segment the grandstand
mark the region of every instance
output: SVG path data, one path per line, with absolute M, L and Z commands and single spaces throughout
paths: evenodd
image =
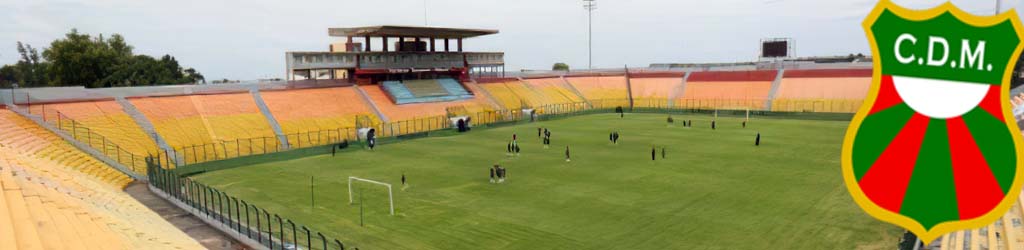
M 108 145 L 100 151 L 109 152 L 115 152 L 123 151 L 132 155 L 140 156 L 155 154 L 159 150 L 153 139 L 145 133 L 141 127 L 127 114 L 119 103 L 110 100 L 94 101 L 42 104 L 36 104 L 29 106 L 30 112 L 42 115 L 44 120 L 61 128 L 71 128 L 72 133 L 95 134 L 102 137 L 92 138 L 84 135 L 84 140 L 93 145 L 101 145 L 105 143 L 99 138 L 105 138 L 113 145 Z M 119 162 L 130 162 L 130 166 L 145 166 L 142 156 L 135 159 L 119 159 Z M 139 174 L 145 174 L 140 169 Z M 118 148 L 111 148 L 115 144 Z
M 340 138 L 352 140 L 356 140 L 355 128 L 357 128 L 357 121 L 361 116 L 370 120 L 373 125 L 381 122 L 370 106 L 357 92 L 353 86 L 341 87 L 300 89 L 283 91 L 265 91 L 260 94 L 274 117 L 279 123 L 289 142 L 298 146 L 305 145 L 320 141 L 320 137 L 327 141 L 336 140 Z M 316 132 L 317 140 L 306 136 L 299 135 Z
M 685 74 L 631 74 L 630 79 L 631 97 L 634 101 L 634 107 L 661 108 L 673 106 L 675 100 L 682 91 L 685 79 Z
M 867 94 L 871 81 L 871 69 L 831 69 L 829 70 L 789 70 L 785 71 L 777 93 L 772 102 L 772 111 L 798 112 L 806 110 L 820 110 L 826 112 L 855 112 Z
M 198 87 L 184 93 L 165 94 L 138 89 L 122 103 L 110 99 L 54 98 L 35 104 L 18 103 L 10 108 L 25 107 L 26 112 L 69 134 L 85 129 L 106 139 L 98 140 L 79 135 L 71 137 L 98 151 L 116 147 L 137 158 L 117 162 L 145 164 L 145 155 L 177 154 L 170 167 L 286 150 L 272 123 L 280 124 L 280 132 L 293 148 L 304 148 L 342 140 L 359 141 L 357 130 L 362 127 L 376 128 L 380 137 L 389 137 L 451 128 L 450 118 L 468 116 L 482 124 L 504 120 L 522 120 L 521 109 L 543 109 L 561 105 L 582 105 L 580 109 L 638 108 L 748 110 L 808 113 L 853 113 L 865 97 L 870 83 L 870 69 L 818 69 L 725 71 L 613 71 L 516 78 L 481 78 L 463 82 L 457 78 L 406 80 L 399 82 L 409 96 L 397 98 L 386 80 L 373 84 L 332 83 L 328 84 L 268 83 L 235 87 L 221 86 L 208 90 Z M 21 114 L 0 109 L 0 163 L 5 202 L 0 205 L 0 219 L 12 218 L 11 226 L 0 225 L 0 234 L 14 239 L 0 244 L 51 247 L 107 242 L 123 248 L 145 248 L 151 245 L 193 247 L 195 243 L 120 191 L 133 180 L 130 176 L 110 166 Z M 1024 215 L 1017 206 L 1000 222 L 982 229 L 947 235 L 938 244 L 972 249 L 1011 244 L 1017 239 L 1024 239 L 1024 233 L 1017 226 Z M 95 235 L 56 243 L 41 242 L 46 235 L 63 238 L 79 235 Z M 427 102 L 401 102 L 396 99 L 406 98 L 437 98 Z M 154 138 L 163 138 L 172 150 L 164 152 Z M 132 117 L 128 103 L 143 116 Z M 151 123 L 154 134 L 148 133 L 144 122 Z M 125 158 L 105 153 L 107 157 Z M 146 173 L 142 167 L 135 173 Z M 130 221 L 124 218 L 143 218 Z
M 718 109 L 747 109 L 760 110 L 765 108 L 765 103 L 769 98 L 769 93 L 778 71 L 772 70 L 757 70 L 753 71 L 714 71 L 694 72 L 689 75 L 686 81 L 682 97 L 674 101 L 679 105 L 689 108 Z
M 630 99 L 626 76 L 580 76 L 578 77 L 567 77 L 565 78 L 571 86 L 575 89 L 596 108 L 630 107 Z
M 276 168 L 262 181 L 296 182 L 279 176 L 301 176 L 302 200 L 288 200 L 278 204 L 243 203 L 246 215 L 251 211 L 264 221 L 242 225 L 237 193 L 223 192 L 192 179 L 205 172 L 216 172 L 220 163 L 242 165 L 337 150 L 336 144 L 350 141 L 353 152 L 362 146 L 369 128 L 389 143 L 452 129 L 452 121 L 470 117 L 472 127 L 505 122 L 510 126 L 492 126 L 514 134 L 518 123 L 564 115 L 607 112 L 619 107 L 629 112 L 666 112 L 697 117 L 699 122 L 710 123 L 707 114 L 721 110 L 847 118 L 860 107 L 871 84 L 871 69 L 855 64 L 802 65 L 794 69 L 754 63 L 572 72 L 544 72 L 506 77 L 502 52 L 462 52 L 463 39 L 498 33 L 494 30 L 391 26 L 328 29 L 330 36 L 345 38 L 325 52 L 286 52 L 287 81 L 213 85 L 113 88 L 107 89 L 53 88 L 0 91 L 5 106 L 0 113 L 0 249 L 129 249 L 202 248 L 197 242 L 123 191 L 137 179 L 159 196 L 197 216 L 252 248 L 286 249 L 285 242 L 298 249 L 313 249 L 312 243 L 286 238 L 283 221 L 313 225 L 333 218 L 305 222 L 279 215 L 334 209 L 337 204 L 318 206 L 320 201 L 304 211 L 286 206 L 306 202 L 306 179 L 321 172 Z M 1021 207 L 1019 203 L 998 223 L 980 229 L 949 234 L 941 239 L 942 249 L 1003 249 L 1024 244 Z M 510 236 L 497 237 L 495 248 L 510 247 L 516 237 L 567 242 L 550 248 L 586 248 L 576 240 L 586 237 L 553 233 L 566 228 L 536 231 L 528 225 L 516 225 Z M 615 217 L 614 210 L 630 211 L 634 201 L 608 199 L 594 204 L 612 209 L 598 213 Z M 507 136 L 461 142 L 477 149 L 493 145 L 498 153 Z M 321 237 L 320 244 L 335 244 L 327 238 L 351 236 L 320 234 L 335 230 L 304 227 L 308 238 Z M 409 149 L 400 153 L 418 159 L 394 164 L 415 166 L 420 159 L 444 156 Z M 337 165 L 371 161 L 364 151 L 338 157 Z M 665 238 L 640 238 L 616 235 L 615 239 L 645 246 Z M 370 245 L 391 246 L 388 238 L 358 231 Z M 611 187 L 584 185 L 588 192 L 599 190 L 623 197 L 633 195 Z M 666 127 L 660 113 L 656 120 L 631 121 L 630 126 Z M 497 235 L 503 232 L 466 230 L 443 237 Z M 746 128 L 737 117 L 720 121 L 725 130 Z M 633 180 L 648 176 L 629 169 L 611 173 Z M 576 124 L 551 123 L 564 128 L 557 136 L 559 144 Z M 481 188 L 445 180 L 449 190 Z M 700 142 L 702 135 L 679 135 L 670 139 Z M 594 199 L 567 188 L 546 194 L 572 193 L 582 199 Z M 381 232 L 427 230 L 378 227 Z M 749 139 L 749 134 L 733 134 L 729 142 Z M 604 134 L 608 128 L 595 126 L 585 132 Z M 725 153 L 714 157 L 729 159 L 731 150 L 708 149 Z M 562 163 L 559 149 L 556 156 L 540 161 Z M 811 150 L 800 145 L 783 145 L 788 149 Z M 578 170 L 554 170 L 553 177 Z M 737 192 L 746 200 L 757 200 L 746 192 Z M 500 164 L 513 163 L 522 157 L 500 160 Z M 651 181 L 656 184 L 679 182 L 673 179 Z M 641 218 L 651 224 L 663 223 L 656 218 Z M 842 127 L 843 123 L 829 120 L 827 126 Z M 357 173 L 383 171 L 375 166 Z M 737 206 L 737 212 L 761 212 Z M 291 154 L 262 155 L 291 150 Z M 1015 104 L 1024 106 L 1024 98 L 1017 98 Z M 550 191 L 527 190 L 532 195 Z M 587 121 L 608 122 L 591 116 Z M 731 181 L 747 183 L 753 178 Z M 281 198 L 260 194 L 265 199 Z M 621 221 L 636 219 L 625 215 Z M 738 221 L 720 228 L 742 224 Z M 775 128 L 786 130 L 788 123 Z
M 276 135 L 259 109 L 250 93 L 229 93 L 227 94 L 132 98 L 130 102 L 151 121 L 156 131 L 166 139 L 169 146 L 175 149 L 183 149 L 187 147 L 200 147 L 207 150 L 203 153 L 192 154 L 190 159 L 184 161 L 197 162 L 242 155 L 247 155 L 259 152 L 276 151 L 279 146 Z M 256 143 L 247 139 L 260 138 Z
M 0 166 L 0 185 L 4 189 L 0 199 L 0 249 L 194 249 L 202 247 L 195 241 L 120 190 L 132 179 L 74 148 L 68 143 L 28 120 L 8 110 L 0 110 Z

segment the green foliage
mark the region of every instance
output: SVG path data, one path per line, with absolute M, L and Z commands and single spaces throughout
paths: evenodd
M 166 54 L 158 60 L 146 55 L 135 55 L 132 48 L 120 34 L 114 34 L 107 38 L 102 35 L 93 37 L 73 29 L 62 38 L 54 41 L 42 53 L 42 59 L 35 48 L 18 42 L 18 50 L 22 58 L 14 65 L 6 65 L 0 68 L 0 85 L 9 86 L 13 82 L 23 87 L 62 86 L 83 86 L 92 88 L 103 87 L 183 84 L 205 82 L 204 75 L 191 68 L 183 69 L 174 57 Z
M 561 71 L 567 71 L 571 68 L 565 63 L 558 62 L 560 63 L 556 63 L 552 66 L 552 70 Z

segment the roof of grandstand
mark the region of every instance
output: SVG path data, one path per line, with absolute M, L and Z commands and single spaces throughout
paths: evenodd
M 423 37 L 446 38 L 467 38 L 494 34 L 498 34 L 498 30 L 482 29 L 471 29 L 455 28 L 433 27 L 403 26 L 397 26 L 386 25 L 382 26 L 372 26 L 344 28 L 328 28 L 329 36 L 343 37 L 350 36 L 354 37 L 369 36 L 378 37 L 382 36 L 395 37 Z

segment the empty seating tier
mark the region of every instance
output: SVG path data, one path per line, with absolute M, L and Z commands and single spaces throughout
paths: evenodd
M 453 79 L 445 78 L 440 79 L 418 80 L 392 81 L 385 81 L 380 83 L 382 87 L 394 100 L 396 104 L 435 102 L 441 102 L 466 99 L 474 97 L 463 86 Z
M 250 92 L 224 94 L 137 98 L 129 99 L 149 120 L 170 146 L 192 158 L 180 160 L 190 163 L 275 151 L 279 146 L 276 136 L 266 119 L 260 112 Z
M 132 181 L 130 177 L 119 171 L 82 152 L 61 138 L 35 123 L 9 110 L 0 109 L 0 144 L 13 150 L 36 157 L 51 164 L 80 172 L 95 179 L 119 188 L 123 187 Z
M 117 162 L 135 167 L 140 174 L 144 174 L 144 156 L 155 154 L 159 151 L 156 144 L 123 109 L 121 105 L 115 101 L 109 101 L 94 101 L 84 102 L 32 105 L 31 108 L 34 112 L 43 114 L 47 122 L 55 125 L 73 135 L 81 141 L 86 142 L 94 148 L 113 158 L 119 158 Z M 134 155 L 136 159 L 128 159 L 128 154 Z
M 741 71 L 719 72 L 694 72 L 688 77 L 682 98 L 675 100 L 676 106 L 688 108 L 739 109 L 763 109 L 768 96 L 777 71 Z
M 337 87 L 333 88 L 326 88 L 272 91 L 261 91 L 262 98 L 288 138 L 290 143 L 298 145 L 310 145 L 310 136 L 300 136 L 300 134 L 322 131 L 328 140 L 343 138 L 354 139 L 357 120 L 361 118 L 370 119 L 369 124 L 379 124 L 380 120 L 353 87 Z
M 655 78 L 630 78 L 631 91 L 635 107 L 668 107 L 669 100 L 674 92 L 682 86 L 682 77 L 659 77 Z
M 23 153 L 15 148 L 0 146 L 0 222 L 0 249 L 201 249 L 201 245 L 156 214 L 120 190 L 105 183 L 92 181 L 81 172 L 75 171 L 52 161 Z
M 805 111 L 822 112 L 836 112 L 851 113 L 857 111 L 865 98 L 872 82 L 871 70 L 787 70 L 784 75 L 772 104 L 772 111 L 801 112 Z
M 629 97 L 625 76 L 587 76 L 585 77 L 567 77 L 566 80 L 588 100 L 592 103 L 595 108 L 604 108 L 625 107 L 629 107 Z

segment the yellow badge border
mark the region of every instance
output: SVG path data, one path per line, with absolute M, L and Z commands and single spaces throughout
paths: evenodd
M 915 234 L 926 244 L 947 233 L 984 227 L 994 222 L 1005 214 L 1019 198 L 1024 180 L 1024 158 L 1021 153 L 1024 148 L 1024 141 L 1015 122 L 1010 101 L 1010 80 L 1013 74 L 1013 69 L 1024 46 L 1024 29 L 1015 10 L 1011 10 L 995 16 L 978 16 L 965 12 L 949 2 L 928 10 L 913 10 L 901 7 L 888 0 L 881 0 L 862 23 L 874 56 L 872 80 L 868 95 L 848 127 L 843 143 L 841 160 L 844 181 L 855 202 L 868 214 L 880 220 L 901 226 Z M 906 216 L 883 209 L 866 197 L 860 188 L 853 172 L 852 161 L 852 148 L 858 129 L 876 101 L 881 82 L 882 68 L 879 50 L 871 26 L 886 9 L 907 20 L 921 21 L 931 19 L 948 12 L 966 24 L 980 27 L 991 26 L 1010 20 L 1021 42 L 1017 47 L 1004 73 L 1000 99 L 1007 129 L 1011 132 L 1017 153 L 1017 166 L 1014 181 L 1010 190 L 995 209 L 978 218 L 940 223 L 928 231 L 920 223 Z

